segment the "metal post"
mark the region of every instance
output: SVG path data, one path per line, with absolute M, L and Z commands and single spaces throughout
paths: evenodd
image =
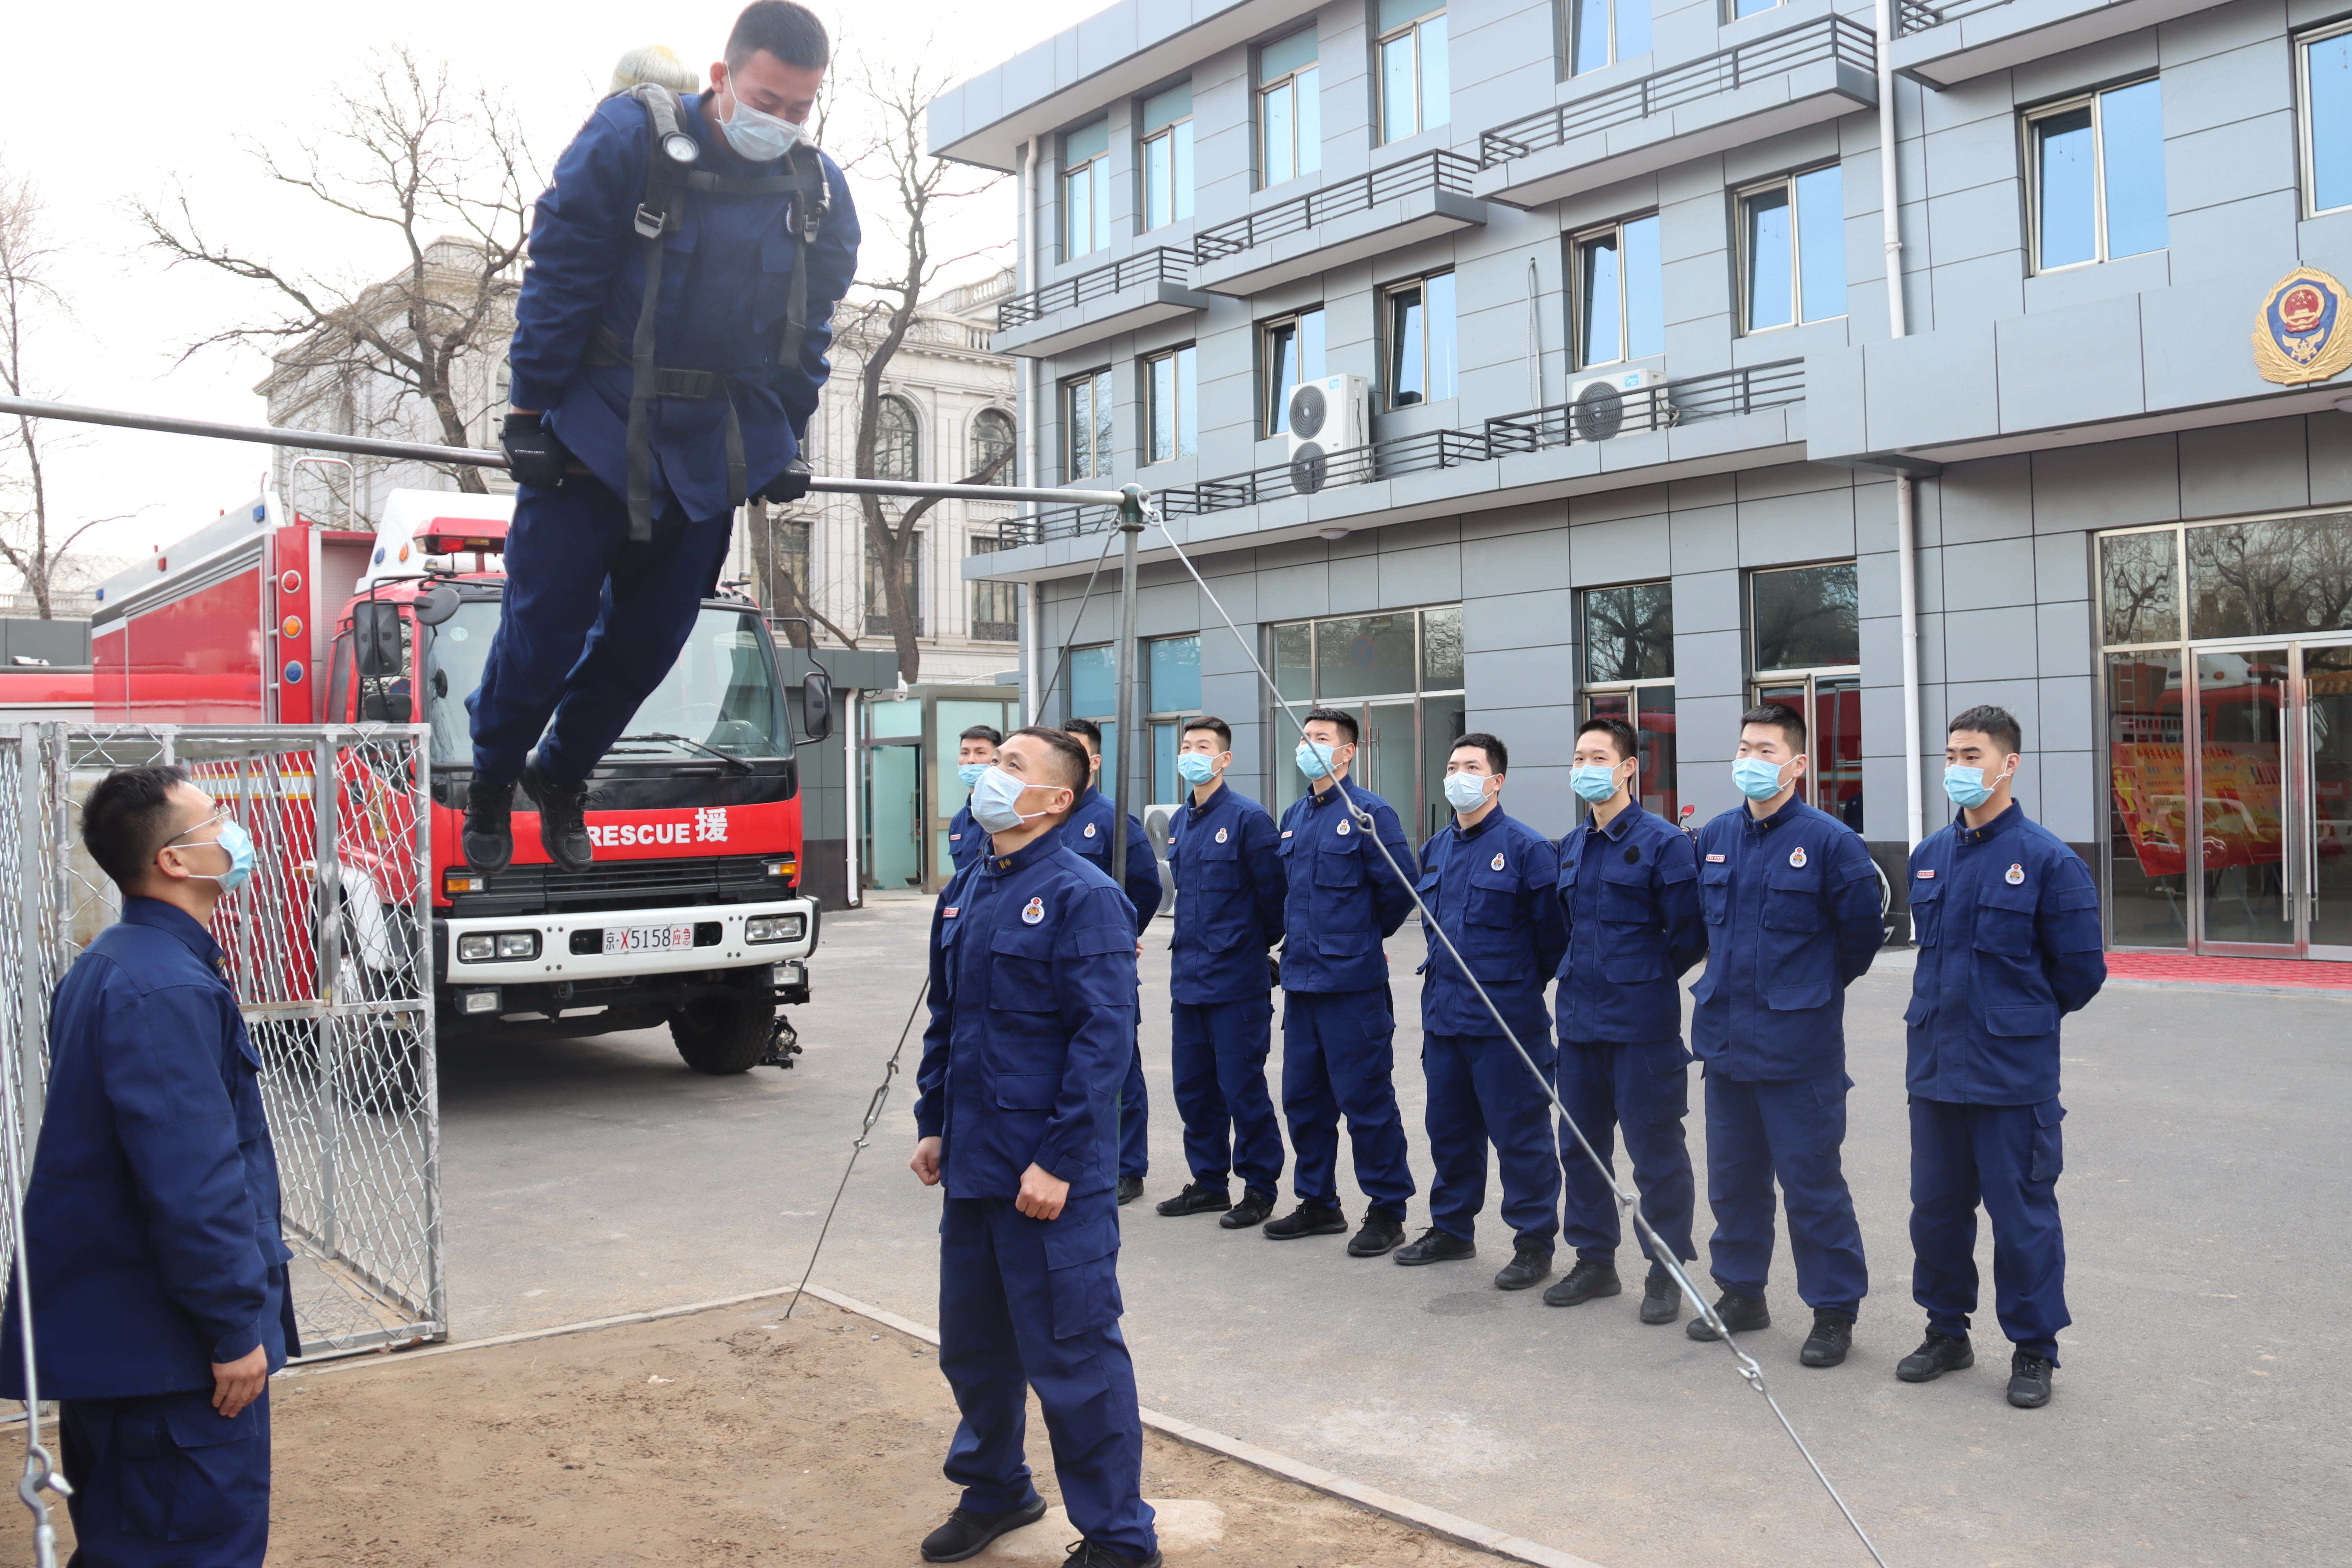
M 47 770 L 41 766 L 43 726 L 26 722 L 19 727 L 17 884 L 21 901 L 18 917 L 20 943 L 18 1061 L 11 1066 L 20 1082 L 19 1124 L 23 1148 L 28 1152 L 37 1141 L 45 1093 L 45 929 L 38 890 L 45 878 L 44 859 Z
M 341 927 L 336 752 L 332 740 L 321 738 L 313 748 L 314 883 L 312 904 L 318 922 L 312 945 L 318 970 L 315 989 L 320 1005 L 318 1022 L 322 1058 L 330 1067 L 322 1077 L 320 1106 L 320 1206 L 318 1233 L 320 1247 L 331 1256 L 338 1247 L 339 1163 L 342 1113 L 333 1093 L 338 1076 L 370 1068 L 366 1051 L 355 1049 L 336 1006 L 341 952 Z M 277 790 L 286 788 L 281 760 L 265 755 L 260 759 Z
M 1114 785 L 1115 814 L 1111 828 L 1110 875 L 1124 887 L 1127 858 L 1127 826 L 1136 742 L 1135 662 L 1137 629 L 1137 550 L 1144 526 L 1142 487 L 1130 485 L 1123 489 L 1118 527 L 1123 535 L 1119 633 L 1115 650 L 1117 776 Z

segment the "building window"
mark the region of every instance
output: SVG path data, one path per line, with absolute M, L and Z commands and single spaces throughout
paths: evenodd
M 1114 785 L 1118 776 L 1117 673 L 1114 649 L 1108 644 L 1071 649 L 1068 656 L 1068 717 L 1091 719 L 1101 728 L 1102 781 Z
M 970 636 L 976 640 L 1011 643 L 1018 639 L 1019 584 L 1012 583 L 982 581 L 971 584 Z M 968 554 L 975 556 L 992 554 L 1002 549 L 1002 540 L 992 532 L 972 534 L 968 541 Z
M 866 542 L 866 628 L 867 636 L 890 636 L 894 633 L 886 595 L 887 576 L 879 551 L 869 532 Z M 900 566 L 914 636 L 926 636 L 921 593 L 921 559 L 926 535 L 919 531 L 908 542 Z
M 1110 242 L 1108 130 L 1106 119 L 1063 136 L 1062 174 L 1063 255 L 1065 261 L 1108 248 Z
M 1065 482 L 1106 477 L 1111 472 L 1114 458 L 1110 372 L 1103 370 L 1063 383 L 1063 413 L 1066 439 Z
M 976 475 L 988 471 L 990 465 L 1004 459 L 983 482 L 1004 485 L 1017 483 L 1016 429 L 1013 416 L 1001 409 L 983 409 L 975 416 L 971 432 L 971 472 Z
M 1857 574 L 1853 562 L 1753 572 L 1748 582 L 1753 681 L 1751 701 L 1785 703 L 1804 717 L 1809 728 L 1810 758 L 1802 793 L 1808 802 L 1837 817 L 1858 834 L 1863 828 L 1860 658 Z
M 1316 27 L 1312 24 L 1261 48 L 1256 62 L 1260 185 L 1268 187 L 1320 169 L 1320 141 L 1318 45 Z
M 1762 13 L 1781 4 L 1784 0 L 1728 0 L 1729 19 L 1735 19 Z
M 812 547 L 814 519 L 770 510 L 765 516 L 770 536 L 769 581 L 761 585 L 761 599 L 775 616 L 806 616 L 814 596 Z
M 1147 358 L 1145 364 L 1149 464 L 1195 455 L 1197 448 L 1196 348 L 1188 345 Z
M 1580 595 L 1584 660 L 1584 716 L 1615 718 L 1633 727 L 1638 735 L 1633 795 L 1646 809 L 1674 822 L 1679 810 L 1671 584 L 1664 582 L 1586 590 Z
M 2034 110 L 2025 118 L 2034 271 L 2042 272 L 2158 250 L 2168 244 L 2159 81 L 2151 79 Z
M 1385 289 L 1386 378 L 1389 407 L 1399 408 L 1449 399 L 1456 395 L 1457 364 L 1454 276 L 1450 270 Z
M 1750 332 L 1843 316 L 1847 310 L 1841 168 L 1832 164 L 1744 190 L 1738 196 L 1744 331 Z
M 919 478 L 918 458 L 919 429 L 915 409 L 902 398 L 885 395 L 877 403 L 874 466 L 876 478 L 912 481 Z
M 1173 86 L 1144 100 L 1141 119 L 1145 230 L 1157 228 L 1193 216 L 1193 135 L 1190 83 Z
M 1651 0 L 1572 0 L 1565 9 L 1571 22 L 1568 53 L 1572 74 L 1580 74 L 1653 51 Z
M 1592 366 L 1657 355 L 1664 353 L 1664 310 L 1659 216 L 1653 214 L 1578 236 L 1574 241 L 1574 345 L 1580 365 Z
M 1378 0 L 1378 57 L 1381 141 L 1393 142 L 1450 121 L 1447 16 L 1442 5 L 1431 5 L 1427 0 Z
M 1288 393 L 1300 383 L 1319 380 L 1326 376 L 1325 321 L 1323 309 L 1318 307 L 1262 324 L 1260 357 L 1265 390 L 1264 431 L 1268 437 L 1286 434 Z
M 1199 635 L 1156 638 L 1144 644 L 1142 668 L 1145 683 L 1146 721 L 1151 758 L 1147 800 L 1151 803 L 1173 803 L 1184 798 L 1188 789 L 1175 769 L 1183 721 L 1202 712 Z
M 2352 206 L 2352 22 L 2305 36 L 2297 43 L 2303 183 L 2308 212 L 2315 215 Z
M 1290 714 L 1270 713 L 1272 751 L 1286 759 L 1297 737 L 1297 720 L 1316 705 L 1339 708 L 1357 719 L 1360 752 L 1349 777 L 1386 799 L 1420 840 L 1444 826 L 1452 815 L 1442 793 L 1447 754 L 1465 728 L 1461 606 L 1452 605 L 1281 624 L 1270 627 L 1272 668 L 1280 700 Z M 1286 761 L 1273 769 L 1276 813 L 1304 794 L 1307 781 Z

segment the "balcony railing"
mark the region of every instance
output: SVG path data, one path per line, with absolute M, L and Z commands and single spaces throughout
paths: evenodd
M 1480 166 L 1490 167 L 1554 148 L 1579 138 L 1646 118 L 1812 64 L 1837 63 L 1869 72 L 1875 65 L 1874 39 L 1870 30 L 1843 16 L 1832 16 L 1655 73 L 1611 89 L 1549 108 L 1483 132 L 1480 142 Z
M 1438 190 L 1468 196 L 1471 178 L 1478 166 L 1466 157 L 1441 149 L 1358 176 L 1337 183 L 1198 233 L 1195 237 L 1196 260 L 1204 264 L 1373 208 L 1384 203 Z
M 1024 295 L 1002 302 L 997 309 L 1000 331 L 1042 319 L 1045 315 L 1148 284 L 1165 282 L 1189 287 L 1190 270 L 1195 261 L 1192 252 L 1162 246 L 1063 279 Z
M 1897 37 L 1906 36 L 2008 4 L 2011 0 L 1950 0 L 1944 4 L 1927 4 L 1920 0 L 1898 0 L 1895 20 L 1895 31 Z
M 1404 436 L 1329 454 L 1318 484 L 1302 487 L 1291 464 L 1279 464 L 1154 493 L 1152 503 L 1163 516 L 1204 515 L 1325 490 L 1687 424 L 1769 410 L 1803 401 L 1803 361 L 1792 359 L 1696 376 L 1624 395 L 1611 406 L 1570 403 L 1491 418 L 1476 430 L 1444 428 Z M 1051 507 L 1031 517 L 1000 523 L 1003 548 L 1095 533 L 1116 524 L 1118 509 L 1108 507 Z

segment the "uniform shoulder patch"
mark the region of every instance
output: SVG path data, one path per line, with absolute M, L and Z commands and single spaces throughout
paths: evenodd
M 1032 900 L 1022 910 L 1021 918 L 1024 924 L 1035 925 L 1042 922 L 1045 917 L 1045 912 L 1042 896 L 1033 896 Z
M 1706 855 L 1705 859 L 1709 863 L 1722 863 L 1726 861 L 1727 858 L 1726 854 L 1711 852 Z
M 2021 885 L 2025 879 L 2025 873 L 2021 863 L 2012 863 L 2005 874 L 2004 880 L 2011 886 Z
M 1801 868 L 1808 864 L 1805 848 L 1801 845 L 1792 849 L 1789 858 L 1788 863 L 1791 868 Z

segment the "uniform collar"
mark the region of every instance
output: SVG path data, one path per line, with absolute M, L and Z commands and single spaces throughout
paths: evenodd
M 1956 815 L 1953 823 L 1957 843 L 1965 847 L 1983 842 L 2005 831 L 2016 822 L 2022 820 L 2021 807 L 2013 798 L 2011 805 L 1994 818 L 1981 827 L 1972 828 L 1967 826 L 1964 820 Z
M 1596 833 L 1613 842 L 1622 841 L 1633 822 L 1643 811 L 1638 801 L 1629 798 L 1626 805 L 1606 826 L 1596 826 L 1596 817 L 1588 812 L 1584 826 L 1589 835 Z
M 1490 829 L 1507 821 L 1507 817 L 1503 808 L 1497 804 L 1489 814 L 1476 825 L 1467 829 L 1462 828 L 1458 816 L 1449 826 L 1458 839 L 1465 843 L 1482 836 Z
M 157 900 L 138 896 L 126 898 L 121 919 L 123 923 L 145 926 L 163 931 L 177 938 L 210 969 L 221 972 L 223 951 L 202 924 L 174 905 Z
M 1794 820 L 1807 809 L 1801 791 L 1791 791 L 1790 798 L 1771 815 L 1762 819 L 1756 819 L 1744 804 L 1738 808 L 1747 819 L 1748 830 L 1752 834 L 1768 831 Z
M 1186 790 L 1187 820 L 1197 821 L 1217 809 L 1229 795 L 1232 788 L 1221 780 L 1217 789 L 1212 792 L 1206 803 L 1202 803 L 1193 799 L 1189 785 Z
M 1060 839 L 1065 825 L 1058 825 L 1008 856 L 992 852 L 982 859 L 982 874 L 992 877 L 1005 876 L 1031 867 L 1060 847 Z

